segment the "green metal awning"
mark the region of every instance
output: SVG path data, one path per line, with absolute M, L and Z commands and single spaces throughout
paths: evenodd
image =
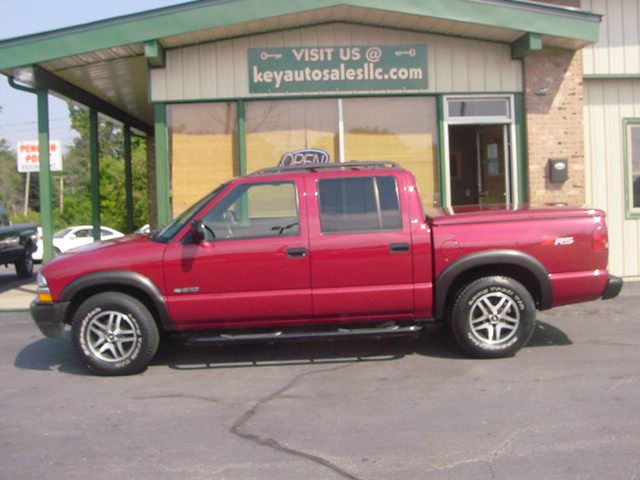
M 203 0 L 28 36 L 0 41 L 0 73 L 13 77 L 15 67 L 35 64 L 51 82 L 42 86 L 88 105 L 97 99 L 111 106 L 147 126 L 153 125 L 153 108 L 149 101 L 148 68 L 162 66 L 163 50 L 265 32 L 336 22 L 359 24 L 493 41 L 510 44 L 514 47 L 514 56 L 523 55 L 531 48 L 554 47 L 576 50 L 597 40 L 601 16 L 587 11 L 530 1 L 516 0 L 308 0 Z

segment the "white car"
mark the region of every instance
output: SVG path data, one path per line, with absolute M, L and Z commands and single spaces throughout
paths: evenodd
M 150 224 L 146 224 L 134 231 L 135 234 L 148 235 L 151 233 L 151 229 Z
M 41 227 L 37 227 L 37 233 L 36 250 L 32 254 L 32 258 L 34 262 L 38 263 L 42 262 L 43 258 L 43 231 Z
M 54 254 L 59 254 L 83 246 L 87 245 L 93 242 L 93 238 L 92 233 L 93 227 L 89 225 L 68 227 L 55 233 L 53 238 Z M 108 240 L 125 236 L 124 234 L 109 227 L 102 226 L 100 230 L 101 236 L 101 240 Z M 33 255 L 34 261 L 42 261 L 43 252 L 42 229 L 38 227 L 38 232 L 37 247 L 36 251 Z

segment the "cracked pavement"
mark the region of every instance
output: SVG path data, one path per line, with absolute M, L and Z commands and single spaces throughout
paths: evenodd
M 120 378 L 104 378 L 88 375 L 74 357 L 69 341 L 42 338 L 26 313 L 0 313 L 0 479 L 176 479 L 355 479 L 359 480 L 432 479 L 640 479 L 640 415 L 637 407 L 640 389 L 640 283 L 626 283 L 620 298 L 543 311 L 530 345 L 513 358 L 487 361 L 468 359 L 460 353 L 446 331 L 433 327 L 426 337 L 374 340 L 188 348 L 165 342 L 152 366 L 142 375 Z

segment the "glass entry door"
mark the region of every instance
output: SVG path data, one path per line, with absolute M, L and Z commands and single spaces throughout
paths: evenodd
M 504 152 L 508 152 L 508 131 L 505 125 L 497 125 L 493 126 L 485 126 L 478 129 L 476 139 L 478 162 L 478 204 L 510 204 L 509 193 L 508 170 L 509 161 Z
M 451 205 L 469 205 L 510 204 L 509 173 L 509 143 L 508 138 L 509 132 L 506 125 L 450 125 L 449 130 L 449 170 L 451 201 Z
M 451 96 L 445 98 L 446 146 L 445 152 L 448 157 L 446 180 L 449 206 L 466 205 L 510 205 L 517 196 L 513 190 L 516 186 L 514 152 L 511 140 L 513 133 L 512 99 L 508 96 L 500 97 L 465 97 Z

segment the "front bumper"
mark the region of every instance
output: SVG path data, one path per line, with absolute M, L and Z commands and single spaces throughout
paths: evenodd
M 616 276 L 610 275 L 607 284 L 603 293 L 601 297 L 604 300 L 614 298 L 619 294 L 622 288 L 623 284 L 623 279 Z
M 41 303 L 34 299 L 30 306 L 30 311 L 31 315 L 39 329 L 45 336 L 55 338 L 62 338 L 64 330 L 64 319 L 70 302 Z

